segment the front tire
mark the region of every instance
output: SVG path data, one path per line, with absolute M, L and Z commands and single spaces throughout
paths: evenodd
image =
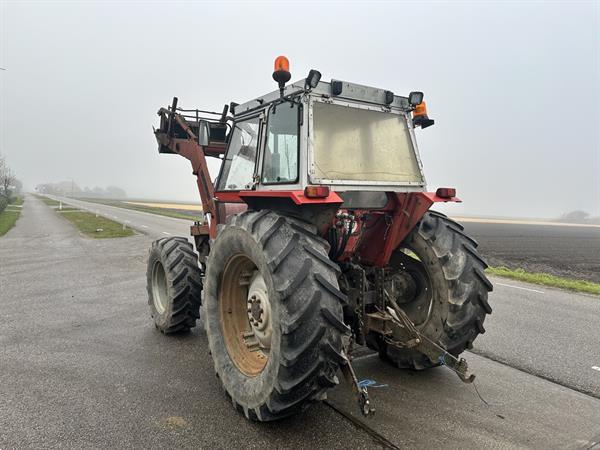
M 323 398 L 326 390 L 338 383 L 336 372 L 340 364 L 345 361 L 342 355 L 342 335 L 350 331 L 343 322 L 342 307 L 347 298 L 339 291 L 337 280 L 339 268 L 328 259 L 328 244 L 316 235 L 312 225 L 266 210 L 250 211 L 231 217 L 212 245 L 207 265 L 204 311 L 209 345 L 217 374 L 234 406 L 251 420 L 268 421 L 279 419 L 303 410 L 312 402 Z
M 455 356 L 472 347 L 473 342 L 478 335 L 486 332 L 483 324 L 487 314 L 491 314 L 492 310 L 488 302 L 488 294 L 493 288 L 484 271 L 488 266 L 475 249 L 478 243 L 463 233 L 463 227 L 443 214 L 429 210 L 393 255 L 390 264 L 391 268 L 403 272 L 413 272 L 415 281 L 410 285 L 411 301 L 398 299 L 401 306 L 422 333 L 442 346 Z M 439 361 L 431 361 L 427 356 L 414 350 L 395 347 L 380 340 L 379 345 L 380 356 L 400 367 L 421 370 L 439 365 Z
M 154 320 L 156 328 L 166 334 L 186 331 L 195 326 L 200 310 L 202 286 L 202 276 L 198 263 L 198 258 L 188 240 L 182 237 L 172 237 L 157 240 L 153 242 L 150 250 L 147 268 L 147 281 L 148 301 L 151 315 Z

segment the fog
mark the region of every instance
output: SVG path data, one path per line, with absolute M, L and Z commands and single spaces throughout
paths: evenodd
M 130 197 L 198 201 L 196 186 L 188 161 L 175 155 L 158 155 L 151 127 L 157 124 L 156 111 L 177 96 L 182 107 L 218 110 L 231 101 L 242 102 L 275 89 L 271 76 L 273 59 L 280 53 L 290 57 L 292 80 L 303 78 L 311 67 L 321 71 L 326 82 L 334 78 L 380 87 L 405 95 L 412 90 L 423 90 L 435 127 L 416 131 L 429 188 L 455 186 L 464 203 L 445 209 L 455 214 L 539 217 L 552 217 L 577 208 L 599 216 L 600 210 L 600 2 L 542 2 L 290 3 L 183 3 L 165 2 L 37 3 L 0 1 L 0 67 L 7 69 L 0 72 L 0 151 L 29 190 L 39 183 L 71 180 L 83 187 L 116 185 L 126 190 Z

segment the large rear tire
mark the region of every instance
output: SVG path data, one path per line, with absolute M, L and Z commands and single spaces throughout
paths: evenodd
M 317 236 L 312 225 L 267 210 L 246 212 L 231 217 L 212 245 L 207 264 L 204 310 L 208 340 L 216 372 L 234 406 L 250 420 L 267 421 L 279 419 L 304 410 L 311 402 L 324 398 L 325 390 L 339 383 L 335 373 L 344 360 L 342 353 L 342 335 L 350 331 L 343 322 L 342 307 L 347 298 L 339 291 L 337 280 L 339 268 L 328 259 L 328 243 Z
M 452 354 L 457 356 L 472 345 L 477 336 L 485 332 L 483 324 L 487 314 L 491 314 L 492 310 L 488 302 L 488 293 L 493 287 L 484 272 L 487 265 L 476 250 L 478 243 L 463 233 L 464 227 L 439 212 L 429 211 L 392 256 L 390 267 L 402 273 L 414 273 L 413 280 L 405 284 L 410 284 L 411 299 L 398 299 L 401 306 L 422 333 L 440 344 Z M 395 347 L 380 341 L 379 346 L 380 356 L 401 368 L 424 369 L 439 365 L 439 361 L 431 361 L 427 356 L 414 350 Z
M 150 250 L 147 269 L 147 279 L 148 301 L 151 315 L 154 320 L 156 328 L 166 334 L 186 331 L 195 326 L 200 312 L 202 285 L 202 276 L 198 263 L 198 258 L 192 246 L 185 237 L 173 237 L 160 239 L 153 242 Z

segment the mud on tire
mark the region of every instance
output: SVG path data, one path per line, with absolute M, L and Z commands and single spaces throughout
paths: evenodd
M 198 259 L 193 247 L 185 237 L 171 237 L 154 241 L 150 249 L 147 270 L 147 280 L 148 302 L 156 327 L 165 334 L 186 331 L 195 326 L 200 312 L 202 285 L 202 274 L 198 265 Z
M 250 420 L 267 421 L 279 419 L 301 411 L 314 401 L 324 398 L 325 390 L 337 384 L 336 370 L 345 361 L 342 355 L 342 335 L 350 331 L 343 322 L 342 307 L 347 298 L 339 291 L 337 279 L 339 267 L 328 259 L 328 243 L 316 235 L 312 225 L 270 211 L 246 212 L 230 217 L 226 226 L 221 230 L 212 247 L 207 264 L 204 310 L 208 340 L 217 375 L 234 406 Z M 244 373 L 246 368 L 224 335 L 223 320 L 229 320 L 228 311 L 220 311 L 220 303 L 225 304 L 222 281 L 236 255 L 248 258 L 263 278 L 268 292 L 272 322 L 272 334 L 267 360 L 263 367 L 252 373 Z
M 483 324 L 487 314 L 491 314 L 492 310 L 488 302 L 488 293 L 493 287 L 483 271 L 488 267 L 476 250 L 478 244 L 463 232 L 464 227 L 439 212 L 429 211 L 402 244 L 416 254 L 426 268 L 432 283 L 434 300 L 431 318 L 420 328 L 423 333 L 440 344 L 452 354 L 457 356 L 472 345 L 475 338 L 486 331 Z M 408 349 L 400 349 L 381 342 L 379 350 L 381 357 L 392 362 L 400 368 L 423 369 L 439 365 L 438 361 L 432 361 L 421 353 Z M 394 255 L 389 265 L 395 266 Z

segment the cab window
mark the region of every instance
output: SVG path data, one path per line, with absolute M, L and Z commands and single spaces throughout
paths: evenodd
M 288 183 L 295 183 L 298 179 L 299 145 L 299 105 L 292 103 L 284 103 L 272 107 L 269 112 L 267 127 L 267 137 L 265 145 L 264 158 L 261 182 L 265 184 Z
M 229 146 L 223 163 L 223 167 L 219 179 L 218 190 L 222 191 L 231 190 L 246 190 L 252 188 L 255 168 L 256 156 L 258 142 L 259 116 L 245 121 L 235 123 L 231 134 Z

